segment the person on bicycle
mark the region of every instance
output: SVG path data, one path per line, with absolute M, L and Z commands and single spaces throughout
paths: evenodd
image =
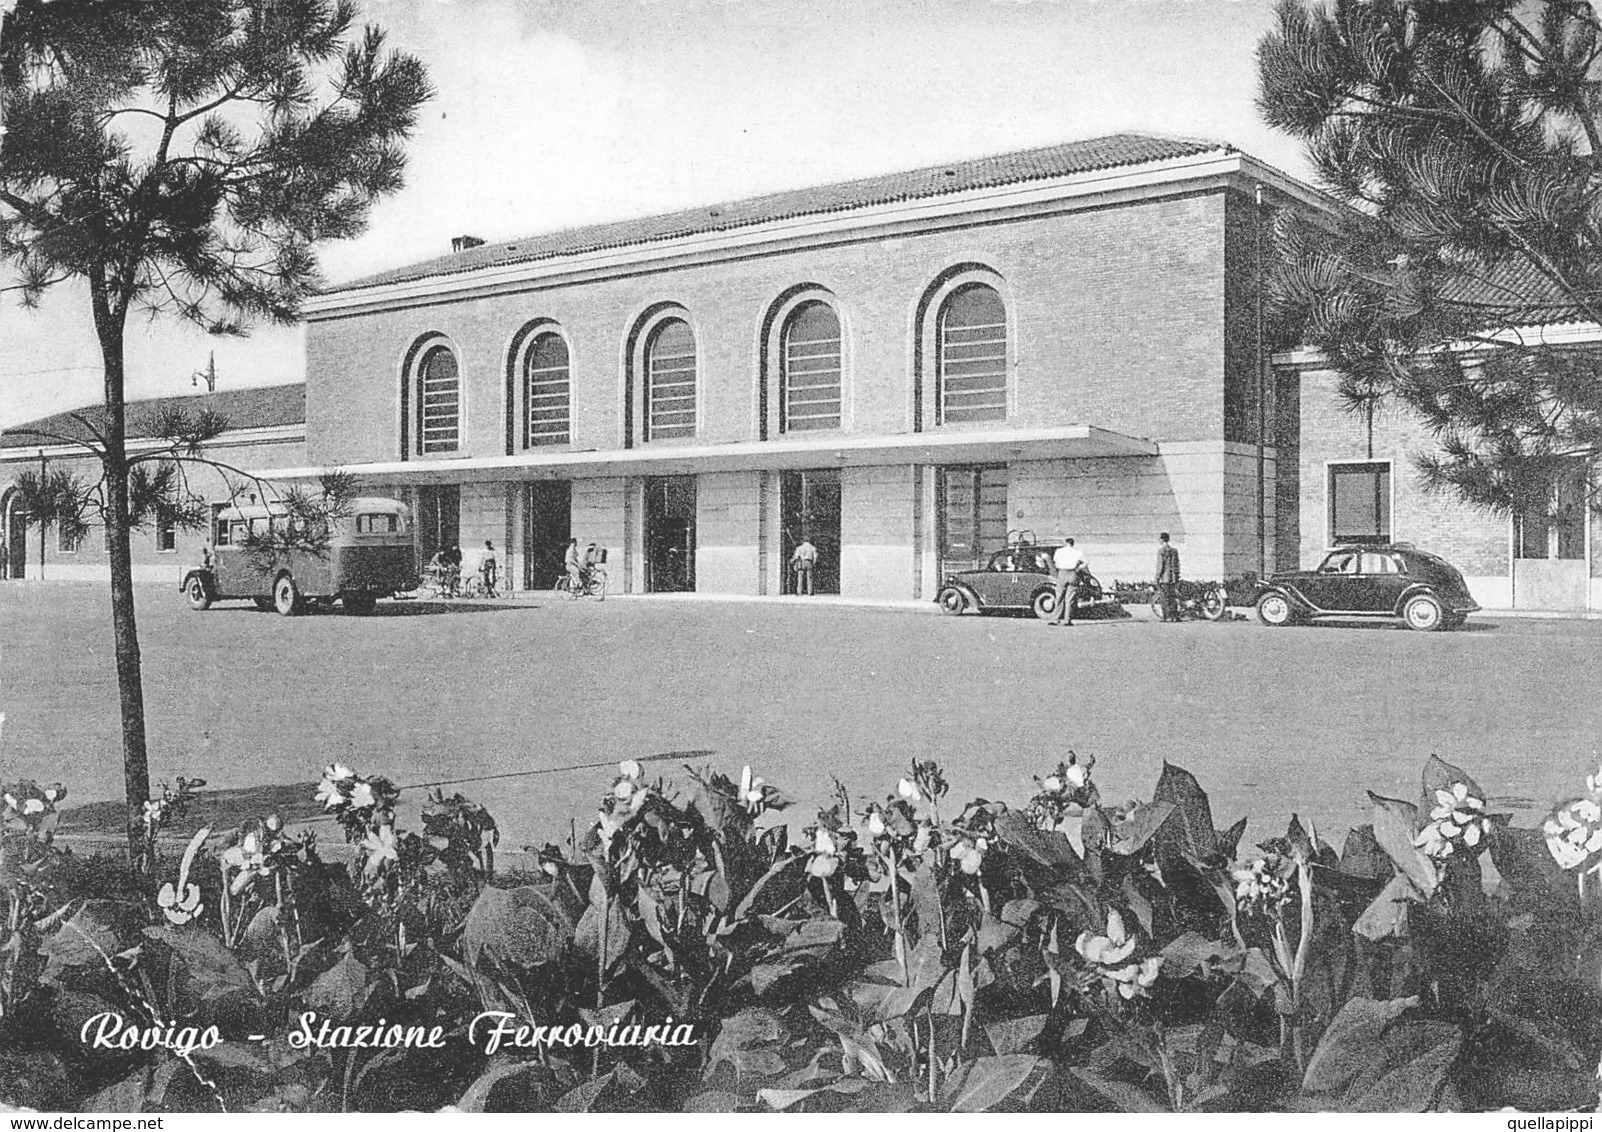
M 1170 543 L 1170 535 L 1164 531 L 1160 536 L 1155 586 L 1162 609 L 1162 622 L 1178 622 L 1182 620 L 1178 600 L 1178 590 L 1180 579 L 1180 563 L 1178 551 Z
M 486 597 L 498 597 L 496 587 L 498 576 L 498 563 L 495 550 L 491 541 L 486 540 L 485 549 L 480 564 L 480 574 Z
M 578 541 L 575 537 L 570 539 L 565 555 L 564 564 L 567 576 L 570 594 L 578 595 L 584 593 L 583 566 L 583 557 L 579 549 Z

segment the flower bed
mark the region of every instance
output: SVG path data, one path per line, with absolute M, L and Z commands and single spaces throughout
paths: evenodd
M 0 884 L 10 939 L 0 954 L 0 1102 L 79 1110 L 499 1110 L 866 1111 L 1463 1109 L 1595 1107 L 1599 1050 L 1597 900 L 1582 882 L 1602 869 L 1602 776 L 1535 829 L 1512 828 L 1466 771 L 1431 757 L 1416 802 L 1373 796 L 1373 821 L 1333 844 L 1293 817 L 1281 833 L 1247 844 L 1245 820 L 1219 831 L 1196 778 L 1168 764 L 1147 802 L 1106 805 L 1094 783 L 1094 759 L 1069 756 L 1020 805 L 984 799 L 954 805 L 938 766 L 918 761 L 883 798 L 859 799 L 840 786 L 834 803 L 792 836 L 781 791 L 747 769 L 737 778 L 694 767 L 679 785 L 621 763 L 594 816 L 565 843 L 536 849 L 537 870 L 509 874 L 496 866 L 497 824 L 480 805 L 434 791 L 415 831 L 399 827 L 389 780 L 329 766 L 315 801 L 335 819 L 354 859 L 337 865 L 271 813 L 228 831 L 197 830 L 180 855 L 157 854 L 161 825 L 177 820 L 197 787 L 191 780 L 146 811 L 148 853 L 137 869 L 78 857 L 53 842 L 62 788 L 20 784 L 5 789 Z M 1480 868 L 1488 852 L 1501 879 L 1488 894 Z

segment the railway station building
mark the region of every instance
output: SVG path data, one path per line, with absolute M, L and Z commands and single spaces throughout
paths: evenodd
M 865 598 L 932 599 L 943 571 L 971 567 L 1024 531 L 1043 542 L 1071 532 L 1103 581 L 1148 575 L 1158 532 L 1171 531 L 1192 577 L 1220 577 L 1294 564 L 1300 549 L 1295 413 L 1285 414 L 1263 331 L 1261 293 L 1272 208 L 1325 209 L 1318 194 L 1231 147 L 1210 142 L 1120 135 L 492 244 L 462 237 L 448 255 L 331 288 L 308 304 L 306 467 L 278 469 L 291 478 L 338 466 L 414 505 L 421 552 L 494 540 L 514 586 L 549 588 L 569 536 L 605 547 L 615 590 L 780 595 L 794 585 L 785 563 L 803 536 L 818 546 L 817 590 Z

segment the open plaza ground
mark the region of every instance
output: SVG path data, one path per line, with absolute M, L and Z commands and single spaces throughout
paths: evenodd
M 1277 834 L 1294 810 L 1336 838 L 1367 817 L 1366 789 L 1413 799 L 1420 765 L 1431 751 L 1463 766 L 1523 825 L 1578 788 L 1599 763 L 1602 699 L 1595 692 L 1602 622 L 1473 618 L 1463 632 L 1423 634 L 1387 627 L 1265 629 L 1254 620 L 1162 626 L 1144 616 L 1053 630 L 1031 618 L 923 616 L 913 610 L 818 604 L 612 598 L 604 603 L 543 595 L 513 603 L 382 603 L 371 617 L 324 613 L 286 619 L 239 603 L 193 613 L 173 589 L 143 586 L 138 595 L 153 780 L 199 775 L 218 788 L 306 783 L 332 760 L 409 785 L 688 752 L 653 764 L 664 776 L 686 782 L 685 762 L 738 774 L 745 763 L 793 796 L 803 822 L 841 780 L 863 801 L 891 790 L 913 756 L 938 759 L 959 802 L 977 795 L 1022 802 L 1068 749 L 1093 755 L 1105 799 L 1148 798 L 1165 759 L 1193 771 L 1211 794 L 1219 826 L 1249 814 L 1248 841 Z M 120 798 L 122 771 L 108 594 L 104 585 L 43 583 L 0 586 L 0 780 L 65 781 L 77 802 Z M 584 824 L 611 779 L 607 769 L 559 770 L 452 786 L 492 809 L 509 848 L 566 837 L 572 817 Z

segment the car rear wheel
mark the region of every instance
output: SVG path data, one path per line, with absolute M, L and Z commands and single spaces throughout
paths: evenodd
M 212 603 L 211 596 L 203 578 L 196 574 L 190 578 L 185 590 L 186 599 L 190 608 L 197 611 L 205 611 Z
M 1441 630 L 1446 624 L 1446 618 L 1442 606 L 1436 598 L 1427 594 L 1419 594 L 1407 600 L 1402 611 L 1404 623 L 1411 629 L 1425 632 Z
M 1258 617 L 1263 624 L 1273 627 L 1283 627 L 1292 623 L 1294 615 L 1290 602 L 1284 595 L 1277 592 L 1271 592 L 1264 595 L 1258 600 L 1256 608 Z
M 278 578 L 274 585 L 273 597 L 274 607 L 281 616 L 292 616 L 300 612 L 303 603 L 297 587 L 292 576 L 287 573 Z
M 950 615 L 959 615 L 965 612 L 968 606 L 968 600 L 961 590 L 954 586 L 947 586 L 940 591 L 937 597 L 937 603 L 943 613 Z
M 1051 620 L 1056 616 L 1057 608 L 1055 590 L 1042 590 L 1033 598 L 1032 607 L 1035 616 L 1041 620 Z

